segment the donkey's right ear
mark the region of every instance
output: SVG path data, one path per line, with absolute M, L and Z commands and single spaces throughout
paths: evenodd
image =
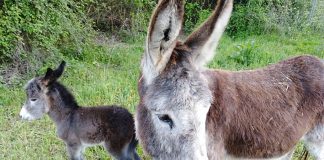
M 47 86 L 51 83 L 53 78 L 52 79 L 54 71 L 50 68 L 47 68 L 46 74 L 45 75 L 43 79 L 42 78 L 42 82 L 46 85 L 44 86 Z
M 62 61 L 59 66 L 54 72 L 54 77 L 57 79 L 61 76 L 64 70 L 66 63 L 65 61 Z
M 65 64 L 65 61 L 62 61 L 58 68 L 55 70 L 50 69 L 52 68 L 48 68 L 46 73 L 42 81 L 43 81 L 46 86 L 50 85 L 51 84 L 57 80 L 62 74 L 64 70 L 66 62 Z
M 44 79 L 50 79 L 48 78 L 52 77 L 53 73 L 53 70 L 51 68 L 47 68 L 47 71 L 44 77 Z
M 156 8 L 153 13 L 148 30 L 147 36 L 144 56 L 142 60 L 142 73 L 147 83 L 151 82 L 165 67 L 176 44 L 177 38 L 182 27 L 183 16 L 184 12 L 184 4 L 183 0 L 160 0 Z

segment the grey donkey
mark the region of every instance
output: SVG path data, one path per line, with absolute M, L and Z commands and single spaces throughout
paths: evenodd
M 219 0 L 213 13 L 205 22 L 184 41 L 177 40 L 181 29 L 184 11 L 184 0 L 160 0 L 152 16 L 148 30 L 146 43 L 141 65 L 141 75 L 138 84 L 140 100 L 135 117 L 136 134 L 145 151 L 155 159 L 169 159 L 200 160 L 211 159 L 215 160 L 234 159 L 275 159 L 279 160 L 290 159 L 295 146 L 300 140 L 304 141 L 308 150 L 318 160 L 324 160 L 324 66 L 321 60 L 312 56 L 300 56 L 288 59 L 261 69 L 234 72 L 230 71 L 207 69 L 204 65 L 213 58 L 219 40 L 230 18 L 234 0 Z
M 83 153 L 86 147 L 96 145 L 103 145 L 108 152 L 116 159 L 121 160 L 138 160 L 140 159 L 136 152 L 137 141 L 135 138 L 134 121 L 132 116 L 126 109 L 116 106 L 80 107 L 75 100 L 72 94 L 61 84 L 56 80 L 62 75 L 65 65 L 64 60 L 55 71 L 48 67 L 45 76 L 36 77 L 29 81 L 26 86 L 27 99 L 20 112 L 21 118 L 25 120 L 33 120 L 41 118 L 46 112 L 56 125 L 58 137 L 65 142 L 69 156 L 71 160 L 84 160 Z

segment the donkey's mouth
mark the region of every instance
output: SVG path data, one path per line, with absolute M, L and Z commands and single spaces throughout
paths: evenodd
M 36 119 L 36 117 L 35 117 L 28 112 L 25 107 L 22 107 L 22 108 L 19 114 L 21 120 L 31 121 Z
M 20 120 L 29 122 L 35 120 L 37 118 L 29 117 L 22 117 L 20 114 L 19 117 Z

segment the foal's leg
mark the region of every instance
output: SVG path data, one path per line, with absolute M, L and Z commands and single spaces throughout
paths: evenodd
M 84 149 L 80 143 L 66 143 L 67 149 L 69 156 L 70 160 L 81 160 L 85 159 L 83 157 L 83 153 L 82 155 L 83 149 Z
M 105 142 L 104 146 L 105 148 L 114 159 L 119 160 L 132 160 L 128 158 L 127 158 L 125 154 L 124 154 L 122 149 L 112 147 L 109 143 L 110 142 Z
M 316 160 L 324 160 L 324 126 L 322 123 L 321 125 L 317 125 L 315 128 L 305 135 L 305 137 L 304 141 L 308 151 L 314 156 Z
M 141 160 L 140 156 L 137 154 L 136 150 L 133 151 L 133 156 L 134 160 Z
M 126 157 L 131 160 L 140 160 L 140 158 L 138 154 L 137 155 L 136 147 L 138 142 L 137 141 L 135 138 L 136 137 L 132 138 L 130 142 L 124 146 L 123 152 L 124 152 L 125 157 Z

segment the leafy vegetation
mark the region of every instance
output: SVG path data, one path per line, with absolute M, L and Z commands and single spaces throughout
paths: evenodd
M 320 2 L 316 4 L 310 1 L 304 1 L 292 0 L 288 1 L 282 0 L 243 0 L 238 2 L 234 7 L 234 11 L 229 26 L 229 34 L 233 36 L 241 36 L 255 34 L 274 33 L 285 34 L 289 34 L 299 32 L 306 32 L 312 30 L 322 30 L 322 23 L 312 23 L 315 22 L 319 22 L 321 12 L 320 7 L 318 7 L 318 12 L 315 14 L 313 13 L 316 6 L 324 5 Z
M 137 84 L 141 56 L 143 51 L 146 29 L 151 12 L 158 1 L 144 0 L 122 0 L 118 1 L 86 0 L 77 1 L 71 0 L 45 1 L 47 0 L 33 1 L 24 0 L 18 1 L 4 0 L 0 5 L 0 144 L 0 159 L 67 159 L 63 142 L 56 137 L 54 125 L 47 116 L 40 120 L 32 122 L 23 122 L 19 120 L 18 114 L 25 97 L 23 85 L 36 74 L 40 75 L 45 73 L 47 67 L 54 67 L 63 59 L 67 61 L 68 66 L 61 80 L 74 94 L 79 104 L 84 106 L 108 104 L 121 104 L 134 113 L 138 101 Z M 258 0 L 239 0 L 235 2 L 233 16 L 218 49 L 216 57 L 208 66 L 214 68 L 233 70 L 250 69 L 262 67 L 296 55 L 311 54 L 323 59 L 324 55 L 323 33 L 324 23 L 319 14 L 324 5 L 322 1 L 318 1 L 317 8 L 312 12 L 312 3 L 308 1 Z M 196 27 L 207 18 L 215 4 L 214 0 L 188 0 L 185 7 L 186 9 L 184 34 L 188 34 Z M 107 153 L 100 147 L 95 147 L 87 150 L 86 155 L 87 159 L 107 159 Z M 295 154 L 295 159 L 302 156 L 303 145 L 299 145 L 298 150 Z M 140 146 L 139 151 L 144 159 L 150 159 L 145 157 Z

